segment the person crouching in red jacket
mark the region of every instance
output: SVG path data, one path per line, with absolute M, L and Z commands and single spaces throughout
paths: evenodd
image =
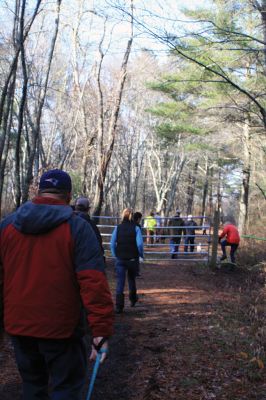
M 224 222 L 224 227 L 222 232 L 219 236 L 219 242 L 221 243 L 221 247 L 223 254 L 221 258 L 221 261 L 227 259 L 226 249 L 226 245 L 231 247 L 230 254 L 231 262 L 235 264 L 235 254 L 240 242 L 240 236 L 237 228 L 233 223 L 229 222 Z M 222 240 L 221 239 L 225 237 L 225 238 L 226 239 Z

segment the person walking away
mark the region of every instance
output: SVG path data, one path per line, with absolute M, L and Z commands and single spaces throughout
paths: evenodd
M 152 244 L 154 243 L 154 239 L 156 228 L 157 223 L 155 218 L 154 217 L 154 213 L 152 212 L 151 211 L 149 216 L 145 218 L 144 225 L 145 230 L 146 228 L 147 238 L 147 245 Z
M 155 214 L 156 226 L 155 237 L 155 241 L 156 243 L 160 243 L 161 226 L 161 217 L 159 213 L 160 212 L 156 212 Z
M 184 222 L 182 218 L 180 217 L 181 211 L 177 208 L 175 214 L 169 221 L 168 226 L 171 227 L 169 234 L 171 235 L 170 242 L 170 247 L 171 259 L 173 259 L 178 258 L 178 254 L 179 248 L 184 230 L 183 225 L 184 227 Z
M 96 346 L 105 342 L 101 347 L 108 348 L 107 338 L 112 335 L 114 315 L 112 299 L 104 271 L 104 264 L 101 250 L 91 226 L 84 220 L 76 215 L 69 205 L 72 186 L 70 175 L 61 170 L 51 170 L 44 173 L 40 179 L 38 195 L 31 201 L 27 202 L 0 223 L 0 278 L 3 282 L 4 329 L 11 336 L 14 347 L 17 365 L 22 379 L 23 393 L 23 400 L 45 400 L 49 399 L 48 388 L 52 400 L 81 400 L 87 369 L 87 353 L 83 338 L 84 308 L 92 333 L 92 350 L 90 359 L 94 360 L 97 356 Z M 102 353 L 101 361 L 105 360 L 106 354 Z
M 192 219 L 192 215 L 188 215 L 187 221 L 185 223 L 186 228 L 185 229 L 186 236 L 185 240 L 185 244 L 184 251 L 187 252 L 188 252 L 188 247 L 190 243 L 190 252 L 194 252 L 195 244 L 195 227 L 197 227 L 197 223 Z
M 89 223 L 93 230 L 95 234 L 101 249 L 104 259 L 105 261 L 104 253 L 104 249 L 103 244 L 102 237 L 98 228 L 96 224 L 91 218 L 89 213 L 90 209 L 90 204 L 88 198 L 84 197 L 78 197 L 75 202 L 74 209 L 76 214 L 87 221 Z
M 117 275 L 116 290 L 116 313 L 122 313 L 124 308 L 124 290 L 126 275 L 127 275 L 129 291 L 129 298 L 132 308 L 138 300 L 136 284 L 136 276 L 139 269 L 139 258 L 143 258 L 143 241 L 140 228 L 133 222 L 133 214 L 131 208 L 125 208 L 122 213 L 122 221 L 113 231 L 110 245 L 112 254 L 116 259 L 116 271 Z
M 142 231 L 141 221 L 142 217 L 142 213 L 140 212 L 135 212 L 133 215 L 133 220 L 137 227 L 138 226 Z M 139 264 L 138 269 L 136 275 L 137 278 L 141 277 L 140 268 L 140 261 Z
M 141 229 L 142 229 L 141 222 L 142 217 L 142 213 L 140 212 L 135 212 L 133 215 L 133 220 L 136 225 L 137 226 Z
M 226 248 L 228 246 L 230 246 L 230 258 L 232 263 L 235 264 L 235 254 L 239 245 L 240 241 L 240 236 L 237 228 L 234 224 L 229 221 L 228 221 L 224 223 L 224 227 L 222 232 L 219 236 L 219 240 L 223 254 L 221 258 L 221 261 L 227 259 Z M 222 238 L 226 238 L 223 241 Z

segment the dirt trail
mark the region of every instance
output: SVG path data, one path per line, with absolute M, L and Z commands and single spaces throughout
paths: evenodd
M 101 369 L 96 382 L 92 400 L 153 400 L 157 399 L 168 400 L 252 400 L 266 400 L 266 378 L 265 369 L 259 367 L 256 362 L 252 362 L 251 341 L 251 332 L 246 311 L 247 297 L 242 288 L 246 278 L 245 273 L 214 274 L 203 267 L 165 263 L 165 265 L 145 264 L 142 268 L 142 277 L 137 281 L 140 300 L 136 307 L 130 308 L 127 300 L 124 314 L 116 316 L 116 334 L 111 340 L 109 360 Z M 6 341 L 1 357 L 0 386 L 0 399 L 19 400 L 19 380 L 9 346 Z M 114 277 L 113 266 L 108 266 L 108 275 L 112 289 L 114 289 Z

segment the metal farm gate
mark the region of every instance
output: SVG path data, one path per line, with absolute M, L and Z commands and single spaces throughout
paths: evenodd
M 192 218 L 197 224 L 194 235 L 186 234 L 178 235 L 170 234 L 170 230 L 180 229 L 180 226 L 168 226 L 169 220 L 174 218 L 172 217 L 160 217 L 160 226 L 157 225 L 154 239 L 154 243 L 147 243 L 147 238 L 146 229 L 142 227 L 142 233 L 144 244 L 144 257 L 145 261 L 181 261 L 183 262 L 188 261 L 209 263 L 211 236 L 210 227 L 210 222 L 208 217 L 202 216 L 193 216 Z M 98 222 L 97 225 L 102 235 L 106 256 L 108 258 L 112 258 L 110 250 L 110 242 L 112 233 L 115 226 L 121 222 L 121 217 L 116 217 L 101 216 L 97 218 Z M 180 238 L 180 243 L 178 246 L 178 252 L 172 253 L 171 250 L 173 244 L 170 243 L 173 238 Z M 185 225 L 181 227 L 185 230 L 192 227 L 185 224 L 189 217 L 182 217 Z M 194 238 L 194 244 L 186 244 L 187 238 L 193 236 Z M 143 222 L 146 220 L 143 217 Z

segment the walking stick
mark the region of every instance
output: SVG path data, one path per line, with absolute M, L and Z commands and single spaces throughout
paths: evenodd
M 100 364 L 101 357 L 103 353 L 107 353 L 109 351 L 106 349 L 99 348 L 101 349 L 97 350 L 97 356 L 95 361 L 91 378 L 87 395 L 86 400 L 90 400 L 93 390 L 96 378 Z M 99 345 L 94 347 L 97 349 Z

